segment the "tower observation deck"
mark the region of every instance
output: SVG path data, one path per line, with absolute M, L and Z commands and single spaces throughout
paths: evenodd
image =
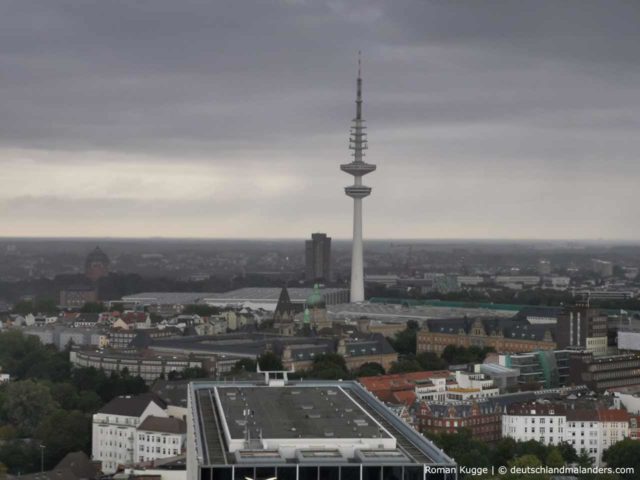
M 362 199 L 370 195 L 372 189 L 362 183 L 362 177 L 376 169 L 376 165 L 364 162 L 365 151 L 368 147 L 366 129 L 362 115 L 362 82 L 360 52 L 358 58 L 357 94 L 356 101 L 356 116 L 353 120 L 351 126 L 349 147 L 352 151 L 353 161 L 340 166 L 341 170 L 353 176 L 354 184 L 345 188 L 345 194 L 354 199 L 353 232 L 350 298 L 351 302 L 364 302 L 363 244 L 362 229 Z

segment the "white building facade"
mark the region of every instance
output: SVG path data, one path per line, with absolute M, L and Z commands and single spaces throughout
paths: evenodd
M 137 429 L 134 445 L 135 445 L 135 450 L 134 458 L 136 463 L 142 463 L 152 461 L 157 459 L 174 457 L 183 453 L 185 447 L 186 433 L 186 427 L 184 421 L 175 418 L 148 416 Z
M 129 465 L 134 463 L 135 443 L 137 436 L 137 429 L 148 416 L 169 417 L 160 403 L 153 400 L 148 396 L 141 395 L 136 397 L 118 397 L 107 404 L 97 413 L 93 415 L 92 434 L 92 460 L 102 461 L 102 471 L 108 474 L 116 472 L 119 465 Z
M 595 466 L 602 466 L 602 453 L 612 445 L 624 439 L 629 437 L 629 415 L 625 410 L 607 409 L 567 409 L 564 405 L 544 404 L 521 404 L 510 406 L 502 419 L 502 437 L 509 437 L 522 442 L 533 440 L 540 442 L 546 445 L 558 445 L 565 442 L 573 446 L 578 454 L 585 451 L 593 460 Z

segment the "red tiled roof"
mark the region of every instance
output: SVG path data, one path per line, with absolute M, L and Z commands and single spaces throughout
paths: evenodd
M 142 312 L 127 312 L 121 317 L 124 322 L 127 323 L 138 323 L 145 322 L 146 320 L 146 313 Z
M 617 409 L 598 409 L 597 414 L 601 422 L 628 422 L 630 417 L 629 413 L 625 410 Z
M 594 422 L 598 421 L 598 413 L 596 410 L 576 409 L 578 410 L 569 409 L 566 413 L 567 421 L 578 421 L 582 422 L 585 421 L 590 422 Z
M 413 372 L 401 374 L 394 374 L 366 377 L 360 377 L 358 380 L 364 387 L 378 397 L 382 401 L 387 402 L 396 403 L 398 399 L 394 398 L 394 394 L 407 391 L 414 392 L 416 382 L 424 381 L 433 378 L 441 378 L 450 376 L 450 372 L 446 370 L 440 370 L 438 371 L 433 371 Z
M 413 385 L 417 381 L 423 381 L 432 378 L 440 378 L 449 376 L 450 372 L 446 370 L 440 370 L 438 371 L 433 371 L 413 372 L 401 374 L 393 374 L 358 378 L 359 382 L 371 391 L 386 389 L 390 389 L 394 387 L 403 386 L 409 384 Z
M 396 401 L 392 403 L 403 404 L 407 406 L 412 405 L 416 401 L 417 397 L 414 391 L 408 390 L 404 391 L 400 391 L 392 393 L 392 399 Z

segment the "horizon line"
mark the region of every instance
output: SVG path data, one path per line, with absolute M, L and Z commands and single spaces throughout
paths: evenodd
M 369 237 L 363 241 L 389 241 L 404 242 L 409 241 L 432 242 L 485 242 L 489 241 L 502 242 L 575 242 L 598 243 L 606 242 L 627 243 L 640 243 L 640 239 L 610 238 L 568 238 L 502 237 Z M 193 237 L 149 236 L 54 236 L 0 236 L 0 241 L 11 240 L 171 240 L 194 241 L 210 240 L 262 241 L 297 241 L 310 239 L 310 232 L 309 237 Z M 326 233 L 332 240 L 345 241 L 352 241 L 351 237 L 334 237 L 326 232 L 311 232 L 314 233 Z

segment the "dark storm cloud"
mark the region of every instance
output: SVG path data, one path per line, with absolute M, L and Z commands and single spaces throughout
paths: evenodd
M 339 188 L 348 181 L 336 168 L 347 158 L 346 137 L 353 110 L 355 53 L 364 50 L 365 116 L 370 123 L 371 160 L 379 164 L 379 171 L 366 180 L 376 189 L 368 207 L 380 213 L 372 227 L 377 236 L 385 236 L 384 222 L 403 219 L 399 235 L 444 235 L 416 227 L 416 221 L 391 212 L 406 204 L 431 204 L 453 192 L 443 186 L 464 179 L 454 197 L 440 206 L 443 217 L 471 224 L 478 211 L 470 198 L 480 198 L 491 214 L 485 223 L 497 225 L 517 219 L 517 208 L 525 208 L 540 219 L 522 227 L 522 235 L 600 236 L 636 235 L 622 219 L 607 222 L 608 233 L 561 231 L 566 218 L 587 218 L 595 207 L 574 201 L 564 187 L 569 179 L 591 185 L 598 183 L 609 207 L 627 200 L 628 179 L 640 176 L 639 150 L 640 100 L 637 87 L 640 73 L 640 3 L 623 1 L 435 1 L 243 0 L 55 1 L 10 0 L 0 3 L 0 166 L 18 173 L 23 156 L 37 165 L 57 165 L 77 174 L 79 183 L 90 181 L 93 163 L 101 177 L 114 176 L 98 190 L 113 204 L 104 210 L 104 218 L 122 218 L 129 200 L 137 213 L 162 211 L 169 219 L 180 211 L 201 212 L 203 204 L 219 205 L 209 213 L 213 220 L 224 208 L 225 218 L 255 212 L 241 187 L 190 199 L 182 185 L 175 194 L 169 183 L 175 172 L 156 169 L 165 164 L 204 165 L 226 169 L 217 182 L 242 185 L 247 170 L 266 180 L 260 209 L 282 212 L 284 224 L 300 221 L 293 205 L 320 218 L 327 229 L 349 234 L 348 219 L 322 215 L 325 205 L 331 209 L 346 205 Z M 52 169 L 47 177 L 4 192 L 5 217 L 35 219 L 57 203 L 83 219 L 102 200 L 98 194 L 74 207 L 67 206 L 88 193 L 77 192 Z M 141 196 L 127 197 L 118 163 L 147 163 L 146 175 L 159 177 Z M 292 188 L 313 172 L 300 202 L 300 191 Z M 459 235 L 485 235 L 475 227 Z M 640 214 L 624 206 L 625 215 Z M 56 190 L 51 181 L 65 185 Z

